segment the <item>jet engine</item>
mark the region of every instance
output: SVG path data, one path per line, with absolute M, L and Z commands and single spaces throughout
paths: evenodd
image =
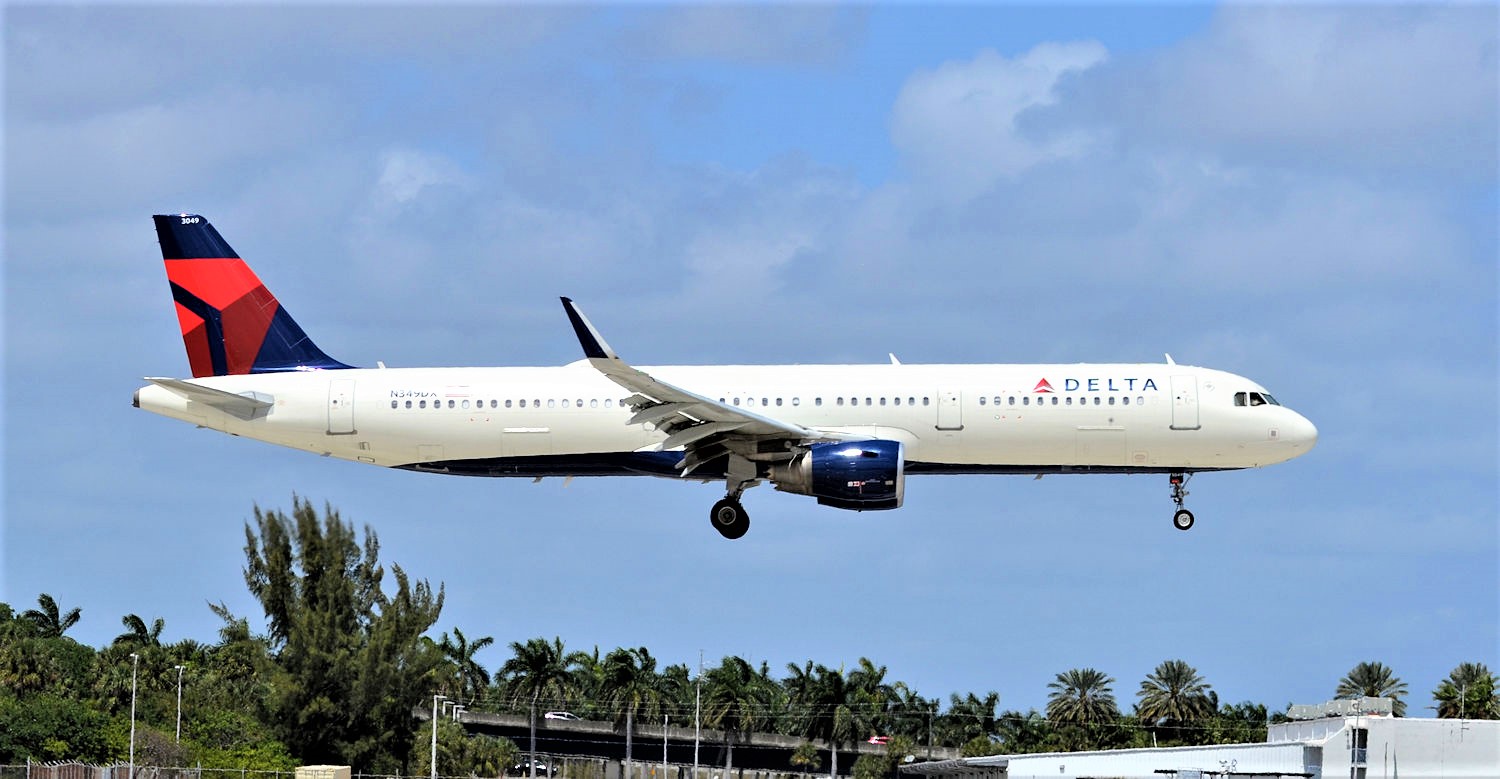
M 900 508 L 904 497 L 904 446 L 901 442 L 886 440 L 862 441 L 813 444 L 808 450 L 797 454 L 788 464 L 772 466 L 769 477 L 777 490 L 816 497 L 819 504 L 852 510 L 877 510 Z

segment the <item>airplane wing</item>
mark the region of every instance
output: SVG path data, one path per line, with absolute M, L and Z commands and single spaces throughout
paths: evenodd
M 562 303 L 590 364 L 614 382 L 633 393 L 621 402 L 636 411 L 627 424 L 651 423 L 668 435 L 661 445 L 662 451 L 684 447 L 684 457 L 677 465 L 685 477 L 701 466 L 732 452 L 753 459 L 782 459 L 791 457 L 793 447 L 813 442 L 843 440 L 848 437 L 806 428 L 708 398 L 660 380 L 629 365 L 614 352 L 570 298 L 562 297 Z
M 145 377 L 145 380 L 192 401 L 201 403 L 247 421 L 264 415 L 274 402 L 271 397 L 262 393 L 237 394 L 207 387 L 183 380 L 158 377 Z

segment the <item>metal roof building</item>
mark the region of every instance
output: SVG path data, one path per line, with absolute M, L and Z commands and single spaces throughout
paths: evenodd
M 939 779 L 1200 779 L 1238 777 L 1307 777 L 1311 779 L 1500 779 L 1500 720 L 1478 720 L 1398 718 L 1387 716 L 1351 715 L 1270 725 L 1266 743 L 1033 754 L 1003 755 L 904 765 L 900 770 L 905 776 Z

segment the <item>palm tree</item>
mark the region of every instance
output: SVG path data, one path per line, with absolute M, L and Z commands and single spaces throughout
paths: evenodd
M 1136 707 L 1136 715 L 1150 727 L 1174 727 L 1207 719 L 1215 713 L 1217 708 L 1211 694 L 1211 688 L 1192 666 L 1181 660 L 1169 660 L 1162 663 L 1141 682 Z
M 1118 710 L 1111 686 L 1115 680 L 1103 672 L 1090 668 L 1070 670 L 1059 674 L 1048 686 L 1053 692 L 1049 696 L 1047 718 L 1055 724 L 1074 727 L 1078 742 L 1086 747 L 1091 746 L 1094 740 L 1090 731 L 1099 725 L 1112 721 L 1118 717 Z
M 625 761 L 627 774 L 632 764 L 632 738 L 635 715 L 639 712 L 650 715 L 659 711 L 661 700 L 660 686 L 656 670 L 656 661 L 645 647 L 633 649 L 615 649 L 606 656 L 602 666 L 602 693 L 614 713 L 616 726 L 623 724 L 625 729 L 626 745 Z
M 1433 698 L 1438 702 L 1437 717 L 1444 718 L 1500 719 L 1500 692 L 1496 692 L 1500 684 L 1496 676 L 1484 664 L 1465 662 L 1456 667 L 1450 674 L 1433 692 Z
M 985 738 L 996 732 L 995 711 L 999 702 L 999 694 L 991 690 L 983 699 L 970 692 L 962 699 L 955 693 L 950 695 L 949 709 L 939 718 L 942 743 L 957 747 L 978 739 Z
M 733 743 L 772 719 L 771 702 L 775 683 L 768 678 L 767 669 L 763 668 L 759 673 L 740 657 L 727 656 L 719 666 L 704 673 L 703 720 L 708 726 L 724 730 L 726 738 L 726 775 L 733 770 Z
M 490 674 L 474 659 L 474 655 L 480 650 L 492 645 L 494 641 L 493 637 L 486 636 L 470 643 L 456 626 L 453 630 L 454 637 L 451 641 L 446 633 L 442 634 L 438 647 L 456 669 L 457 681 L 457 695 L 466 700 L 476 698 L 490 683 Z
M 1338 684 L 1335 694 L 1336 698 L 1345 699 L 1363 697 L 1390 698 L 1393 702 L 1393 714 L 1399 717 L 1405 714 L 1405 703 L 1401 699 L 1407 692 L 1407 684 L 1396 677 L 1391 669 L 1379 662 L 1360 662 Z
M 530 714 L 530 776 L 534 779 L 536 760 L 536 705 L 544 696 L 553 695 L 560 701 L 566 696 L 571 678 L 568 672 L 567 657 L 560 636 L 550 643 L 539 637 L 528 640 L 525 644 L 511 642 L 513 657 L 502 666 L 501 674 L 509 681 L 513 702 L 528 701 Z
M 111 644 L 126 644 L 137 648 L 160 647 L 160 636 L 164 628 L 164 621 L 161 617 L 154 620 L 149 631 L 142 617 L 132 613 L 122 617 L 122 623 L 127 630 L 115 638 Z
M 49 594 L 43 593 L 38 596 L 39 609 L 30 609 L 22 614 L 21 618 L 31 622 L 36 627 L 39 638 L 60 638 L 68 629 L 77 624 L 81 617 L 81 609 L 77 608 L 72 609 L 65 614 L 61 614 L 58 605 Z

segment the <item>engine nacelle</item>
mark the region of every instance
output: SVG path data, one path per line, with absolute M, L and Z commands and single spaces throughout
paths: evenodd
M 789 464 L 773 466 L 770 471 L 770 479 L 777 490 L 816 497 L 820 504 L 851 510 L 878 510 L 899 508 L 904 498 L 904 446 L 901 442 L 886 440 L 823 443 L 811 446 L 809 450 L 798 454 Z

